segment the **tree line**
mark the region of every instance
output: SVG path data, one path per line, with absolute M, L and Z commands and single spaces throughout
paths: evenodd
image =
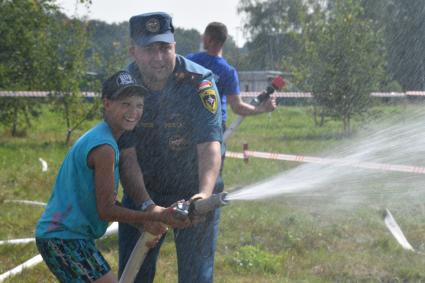
M 292 90 L 300 89 L 314 93 L 314 118 L 319 127 L 329 119 L 341 119 L 345 133 L 351 133 L 351 119 L 358 115 L 366 115 L 372 103 L 368 94 L 373 91 L 400 91 L 425 89 L 425 36 L 423 32 L 425 23 L 425 7 L 420 0 L 403 1 L 389 0 L 239 0 L 238 10 L 245 18 L 243 30 L 247 40 L 243 48 L 238 48 L 231 37 L 226 44 L 223 56 L 239 70 L 275 70 L 289 72 Z M 117 24 L 70 18 L 63 14 L 54 0 L 0 0 L 0 90 L 51 90 L 49 107 L 61 114 L 67 125 L 66 141 L 83 120 L 98 117 L 97 103 L 82 103 L 80 91 L 99 91 L 101 81 L 110 74 L 128 63 L 128 21 Z M 28 98 L 4 98 L 0 98 L 0 124 L 11 129 L 12 136 L 30 126 L 32 117 L 39 115 L 41 103 Z M 201 35 L 198 31 L 176 28 L 177 53 L 184 55 L 199 50 Z M 88 0 L 81 0 L 82 4 L 91 5 Z

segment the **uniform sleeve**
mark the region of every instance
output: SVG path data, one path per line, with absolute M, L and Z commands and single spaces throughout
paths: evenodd
M 193 131 L 194 135 L 194 142 L 197 144 L 206 142 L 217 141 L 222 142 L 222 132 L 221 109 L 221 105 L 216 85 L 211 73 L 201 81 L 197 86 L 195 95 L 193 95 L 193 110 L 194 108 L 193 123 L 194 127 Z
M 127 131 L 119 138 L 118 145 L 119 149 L 121 150 L 129 148 L 136 146 L 138 134 L 137 132 L 137 128 L 132 131 Z

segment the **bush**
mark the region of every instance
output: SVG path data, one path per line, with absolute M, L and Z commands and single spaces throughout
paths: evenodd
M 251 272 L 254 273 L 256 272 L 261 273 L 271 273 L 273 274 L 278 272 L 283 264 L 283 255 L 274 255 L 262 250 L 260 247 L 256 246 L 247 245 L 242 247 L 226 260 L 227 263 L 239 273 Z

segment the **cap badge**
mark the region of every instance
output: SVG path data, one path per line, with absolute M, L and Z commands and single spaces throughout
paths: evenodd
M 146 30 L 152 33 L 157 33 L 160 29 L 160 23 L 158 19 L 156 18 L 152 18 L 148 20 L 145 25 Z
M 130 84 L 134 84 L 135 82 L 131 76 L 127 73 L 121 73 L 117 78 L 117 82 L 118 86 L 126 85 Z

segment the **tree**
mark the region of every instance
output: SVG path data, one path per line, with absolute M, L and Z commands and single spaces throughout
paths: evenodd
M 0 75 L 0 88 L 6 90 L 36 90 L 51 90 L 55 104 L 53 110 L 62 113 L 68 128 L 66 140 L 69 143 L 70 135 L 75 128 L 83 118 L 92 113 L 88 110 L 88 105 L 81 100 L 80 89 L 84 83 L 85 65 L 85 55 L 87 48 L 87 35 L 84 24 L 78 20 L 71 20 L 61 13 L 53 0 L 16 0 L 12 1 L 0 0 L 0 16 L 2 20 L 0 24 Z M 16 136 L 20 127 L 30 126 L 31 117 L 38 116 L 40 108 L 41 101 L 28 98 L 17 98 L 4 98 L 0 100 L 1 118 L 0 123 L 11 127 L 12 136 Z M 80 3 L 90 3 L 84 0 Z
M 81 88 L 85 83 L 86 79 L 87 61 L 85 56 L 88 49 L 88 42 L 87 23 L 76 19 L 69 19 L 65 17 L 61 17 L 56 20 L 56 24 L 50 26 L 51 38 L 51 53 L 56 55 L 50 57 L 50 64 L 55 67 L 50 69 L 50 82 L 49 89 L 54 90 L 52 93 L 52 110 L 61 114 L 65 122 L 67 129 L 65 142 L 68 144 L 74 130 L 80 126 L 83 121 L 96 117 L 96 113 L 99 103 L 96 99 L 91 105 L 81 94 Z M 99 83 L 96 81 L 93 86 L 99 89 Z
M 316 104 L 321 110 L 321 115 L 342 119 L 344 134 L 351 134 L 351 120 L 354 115 L 361 115 L 367 112 L 371 104 L 369 93 L 379 88 L 379 84 L 385 79 L 385 49 L 383 45 L 383 35 L 376 31 L 369 20 L 365 19 L 363 8 L 355 0 L 334 0 L 331 4 L 331 10 L 322 11 L 316 8 L 313 16 L 315 21 L 307 22 L 303 28 L 302 44 L 303 48 L 299 53 L 297 60 L 292 61 L 298 65 L 294 69 L 294 74 L 299 83 L 305 88 L 313 92 Z
M 0 45 L 0 89 L 13 91 L 14 90 L 42 90 L 50 78 L 46 76 L 47 72 L 50 67 L 46 59 L 51 55 L 48 51 L 48 34 L 46 30 L 50 22 L 50 15 L 57 12 L 57 8 L 53 5 L 53 1 L 44 0 L 42 1 L 11 1 L 1 0 L 0 3 Z M 0 123 L 7 127 L 11 127 L 11 132 L 12 136 L 17 136 L 19 128 L 29 127 L 31 119 L 39 114 L 39 110 L 40 104 L 33 100 L 28 98 L 2 98 L 0 101 Z
M 99 79 L 103 80 L 105 79 L 110 75 L 126 65 L 129 60 L 128 48 L 129 48 L 128 22 L 124 22 L 116 24 L 109 24 L 102 21 L 92 20 L 87 22 L 88 40 L 87 45 L 89 46 L 85 56 L 87 62 L 86 66 L 89 71 L 96 74 Z
M 402 1 L 390 0 L 387 5 L 385 23 L 386 44 L 388 47 L 388 53 L 389 71 L 394 79 L 400 82 L 405 90 L 425 90 L 425 7 L 423 1 L 418 0 Z
M 244 69 L 249 69 L 262 70 L 266 69 L 279 70 L 282 68 L 282 57 L 289 56 L 299 47 L 291 34 L 295 33 L 299 33 L 301 29 L 301 24 L 307 13 L 308 6 L 301 1 L 297 0 L 272 0 L 268 1 L 248 0 L 241 0 L 238 7 L 238 12 L 246 15 L 246 21 L 243 28 L 247 32 L 249 40 L 245 46 L 248 50 L 248 56 L 244 57 L 245 62 Z
M 200 49 L 201 39 L 201 35 L 197 30 L 193 29 L 192 29 L 175 28 L 175 34 L 174 32 L 175 41 L 177 42 L 176 47 L 176 53 L 180 54 L 184 56 L 185 56 L 190 53 L 196 52 Z

